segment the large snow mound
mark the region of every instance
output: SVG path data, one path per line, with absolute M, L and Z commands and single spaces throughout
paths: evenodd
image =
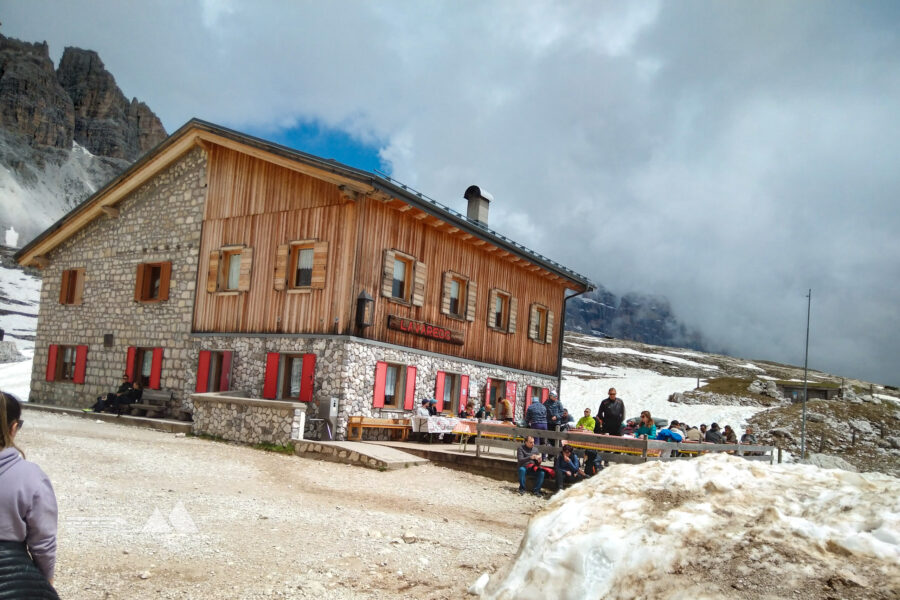
M 489 583 L 484 597 L 496 599 L 617 599 L 662 598 L 669 600 L 704 598 L 896 598 L 900 587 L 900 480 L 882 474 L 859 474 L 804 465 L 771 465 L 724 455 L 709 455 L 693 460 L 613 466 L 596 477 L 555 496 L 548 506 L 531 520 L 513 564 Z

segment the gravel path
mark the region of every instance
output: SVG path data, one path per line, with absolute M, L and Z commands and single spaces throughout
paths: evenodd
M 287 456 L 222 443 L 28 410 L 24 415 L 27 425 L 17 441 L 29 459 L 39 464 L 51 478 L 60 504 L 60 534 L 56 583 L 62 599 L 209 598 L 460 598 L 481 572 L 493 572 L 515 554 L 529 517 L 543 505 L 541 500 L 516 495 L 512 473 L 508 484 L 432 465 L 384 472 Z

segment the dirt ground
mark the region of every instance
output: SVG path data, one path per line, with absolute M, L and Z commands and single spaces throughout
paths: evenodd
M 427 599 L 460 598 L 482 572 L 494 572 L 515 554 L 530 516 L 539 510 L 544 501 L 515 493 L 512 473 L 508 484 L 432 465 L 385 472 L 300 458 L 194 438 L 28 410 L 18 445 L 48 473 L 56 491 L 61 513 L 56 585 L 62 599 L 212 598 L 418 598 Z

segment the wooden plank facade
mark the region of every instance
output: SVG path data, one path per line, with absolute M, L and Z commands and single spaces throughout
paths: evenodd
M 565 289 L 577 286 L 391 195 L 348 193 L 340 185 L 229 148 L 208 144 L 208 195 L 204 217 L 193 325 L 195 332 L 286 333 L 355 335 L 394 344 L 544 374 L 555 374 Z M 278 289 L 275 274 L 284 271 L 284 246 L 298 240 L 328 243 L 322 289 Z M 385 250 L 414 258 L 419 266 L 421 298 L 404 302 L 383 296 Z M 224 248 L 252 248 L 248 291 L 207 292 L 207 277 L 217 277 L 216 252 Z M 467 280 L 474 294 L 474 321 L 443 314 L 445 273 L 452 272 Z M 388 328 L 389 315 L 426 323 L 463 334 L 461 346 Z M 493 289 L 509 295 L 516 310 L 513 333 L 488 328 L 489 303 Z M 536 303 L 550 310 L 551 343 L 529 339 L 530 307 Z M 361 330 L 355 326 L 356 297 L 364 291 L 374 298 L 374 326 Z

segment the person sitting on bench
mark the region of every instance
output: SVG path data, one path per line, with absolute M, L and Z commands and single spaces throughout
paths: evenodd
M 572 447 L 568 445 L 562 447 L 560 454 L 555 458 L 554 467 L 556 477 L 557 491 L 562 490 L 566 484 L 576 483 L 587 477 L 585 471 L 580 467 L 579 460 Z
M 117 416 L 121 415 L 123 406 L 140 402 L 143 392 L 143 387 L 140 381 L 136 381 L 133 388 L 124 396 L 117 397 L 114 408 Z
M 97 397 L 95 404 L 90 408 L 83 410 L 86 412 L 103 412 L 111 409 L 115 409 L 119 403 L 120 399 L 126 399 L 133 388 L 133 386 L 129 379 L 127 374 L 123 374 L 121 383 L 115 393 L 108 393 L 105 398 L 101 396 Z
M 536 481 L 532 493 L 537 496 L 541 496 L 541 488 L 544 480 L 545 474 L 541 464 L 542 460 L 541 455 L 535 451 L 535 440 L 532 436 L 527 436 L 522 444 L 517 450 L 517 467 L 519 482 L 518 494 L 522 495 L 526 493 L 526 475 L 530 472 L 536 474 Z

